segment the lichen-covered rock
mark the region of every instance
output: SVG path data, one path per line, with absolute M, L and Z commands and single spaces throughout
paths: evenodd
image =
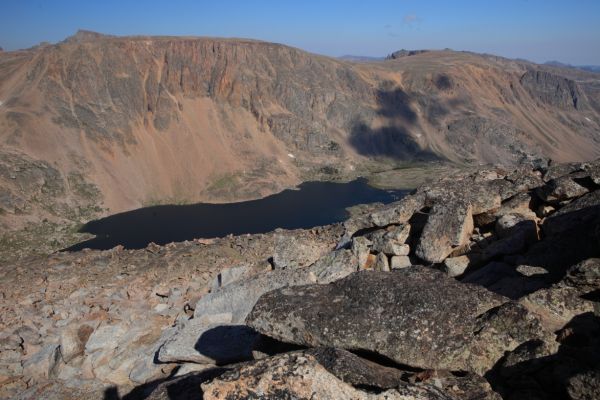
M 359 236 L 352 239 L 351 249 L 352 253 L 356 258 L 358 262 L 359 268 L 365 268 L 370 254 L 370 247 L 372 246 L 372 242 L 364 236 Z
M 311 355 L 298 354 L 280 356 L 260 361 L 256 364 L 247 366 L 227 372 L 208 383 L 202 384 L 202 393 L 205 400 L 239 400 L 252 398 L 264 400 L 271 399 L 339 399 L 350 398 L 360 400 L 384 398 L 394 398 L 387 393 L 380 396 L 359 390 L 345 383 L 330 373 Z M 439 393 L 440 400 L 447 398 Z
M 329 283 L 342 278 L 358 270 L 359 265 L 357 259 L 350 250 L 341 249 L 329 253 L 325 255 L 305 270 L 309 277 L 316 279 L 316 283 L 324 284 Z
M 562 163 L 556 163 L 552 162 L 544 169 L 543 180 L 545 182 L 558 178 L 583 170 L 584 164 L 580 162 Z
M 533 318 L 525 311 L 511 314 L 511 318 L 502 319 L 504 328 L 513 334 L 524 327 L 523 335 L 515 335 L 515 340 L 482 340 L 477 332 L 482 331 L 479 320 L 484 313 L 504 303 L 505 299 L 482 288 L 458 282 L 437 271 L 422 267 L 411 267 L 389 273 L 362 271 L 329 285 L 314 285 L 276 290 L 261 297 L 247 319 L 247 324 L 262 333 L 285 342 L 311 346 L 330 346 L 375 352 L 402 364 L 420 368 L 462 370 L 482 372 L 490 368 L 504 352 L 515 347 L 523 340 L 543 334 L 530 327 Z M 484 355 L 474 356 L 472 350 L 488 346 Z
M 531 232 L 530 235 L 536 239 L 537 227 L 535 219 L 537 218 L 533 213 L 526 215 L 518 213 L 509 213 L 502 216 L 497 220 L 495 229 L 497 234 L 501 239 L 509 236 L 519 229 L 527 229 Z
M 537 315 L 528 311 L 527 308 L 515 302 L 509 302 L 489 310 L 477 319 L 473 335 L 466 354 L 466 365 L 470 365 L 472 370 L 482 375 L 491 369 L 494 364 L 504 356 L 506 352 L 514 349 L 523 343 L 533 340 L 544 340 L 549 341 L 555 337 L 552 333 L 544 329 Z
M 394 224 L 402 225 L 407 223 L 412 218 L 413 214 L 421 209 L 425 206 L 425 195 L 421 193 L 413 195 L 409 195 L 398 201 L 384 206 L 368 214 L 346 220 L 344 223 L 345 232 L 342 238 L 338 243 L 338 247 L 342 247 L 346 245 L 356 233 L 364 229 L 368 229 L 374 227 L 385 227 Z
M 584 313 L 575 317 L 557 331 L 556 340 L 535 340 L 526 342 L 507 354 L 486 376 L 496 391 L 506 399 L 542 399 L 546 400 L 579 399 L 596 399 L 600 387 L 598 379 L 600 367 L 600 319 L 591 313 Z
M 410 225 L 407 224 L 403 225 L 395 226 L 388 230 L 379 230 L 368 236 L 372 243 L 372 251 L 377 252 L 384 253 L 390 256 L 408 255 L 410 251 L 410 246 L 405 243 L 409 236 L 411 230 Z
M 390 271 L 389 259 L 388 258 L 384 253 L 379 253 L 376 257 L 375 270 L 378 271 L 382 271 L 386 272 Z
M 424 206 L 424 196 L 419 194 L 408 196 L 397 202 L 388 205 L 370 214 L 370 220 L 375 226 L 382 227 L 393 224 L 404 224 L 409 221 L 413 214 Z
M 462 256 L 447 258 L 444 261 L 444 270 L 448 275 L 450 277 L 456 277 L 462 275 L 467 269 L 470 263 L 469 257 L 465 255 Z
M 588 299 L 586 295 L 591 294 L 600 289 L 600 282 L 598 278 L 600 274 L 600 263 L 598 259 L 588 259 L 570 268 L 562 280 L 551 287 L 543 288 L 528 295 L 521 300 L 522 304 L 538 314 L 549 329 L 557 330 L 578 315 L 588 312 L 592 312 L 597 308 L 593 299 Z
M 394 256 L 390 258 L 390 268 L 393 269 L 401 269 L 409 267 L 413 264 L 408 256 Z
M 418 380 L 407 382 L 411 373 L 376 364 L 339 349 L 316 348 L 310 350 L 279 355 L 253 363 L 235 367 L 212 380 L 201 385 L 204 399 L 225 399 L 229 400 L 254 398 L 259 399 L 333 399 L 380 400 L 461 399 L 499 399 L 482 378 L 469 374 L 463 377 L 457 377 L 448 373 L 432 371 L 428 374 L 421 374 Z
M 511 213 L 527 214 L 529 212 L 534 208 L 535 202 L 533 197 L 531 193 L 526 192 L 522 192 L 509 199 L 505 202 L 503 202 L 500 208 L 496 213 L 496 216 L 500 217 L 500 216 Z
M 536 192 L 540 197 L 543 200 L 547 202 L 554 203 L 578 197 L 582 196 L 588 192 L 587 188 L 579 184 L 569 176 L 566 176 L 548 181 L 544 186 L 539 188 Z
M 441 262 L 451 253 L 453 248 L 466 244 L 474 228 L 471 205 L 466 201 L 459 199 L 449 199 L 445 202 L 439 202 L 434 205 L 429 216 L 418 243 L 415 253 L 419 258 L 429 263 L 437 263 Z
M 589 169 L 589 176 L 593 183 L 597 185 L 600 185 L 600 163 L 595 162 L 597 163 L 594 166 Z
M 581 293 L 585 294 L 586 292 L 600 289 L 600 258 L 592 258 L 583 261 L 569 268 L 564 279 L 564 284 L 578 289 Z
M 477 254 L 478 261 L 482 263 L 494 259 L 498 257 L 520 253 L 533 243 L 537 241 L 538 237 L 538 228 L 536 222 L 525 218 L 520 220 L 521 217 L 513 218 L 505 216 L 497 228 L 498 232 L 501 232 L 500 239 L 490 243 Z M 511 226 L 512 222 L 516 224 Z
M 275 235 L 275 242 L 273 258 L 273 263 L 276 268 L 281 268 L 288 267 L 293 268 L 309 266 L 330 250 L 328 243 L 322 241 L 316 236 L 298 236 L 296 232 L 292 231 L 284 231 Z
M 319 347 L 296 353 L 313 356 L 318 363 L 339 379 L 354 386 L 373 387 L 380 389 L 391 389 L 401 385 L 401 382 L 406 379 L 407 372 L 391 367 L 387 367 L 372 361 L 367 360 L 345 350 L 334 348 Z
M 600 368 L 593 369 L 595 370 L 581 372 L 568 379 L 567 386 L 567 392 L 570 398 L 574 400 L 591 400 L 600 398 Z

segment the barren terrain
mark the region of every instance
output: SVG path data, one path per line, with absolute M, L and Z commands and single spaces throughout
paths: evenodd
M 355 63 L 312 54 L 283 45 L 250 40 L 182 37 L 112 37 L 82 31 L 60 43 L 0 54 L 0 227 L 3 232 L 16 231 L 23 242 L 29 237 L 57 236 L 57 244 L 49 249 L 72 242 L 76 225 L 102 215 L 160 203 L 223 202 L 261 197 L 309 179 L 335 179 L 367 174 L 371 171 L 434 160 L 458 164 L 491 163 L 509 164 L 542 156 L 561 161 L 588 160 L 600 156 L 600 75 L 463 52 L 430 51 L 383 61 Z M 67 221 L 69 232 L 57 233 Z M 3 235 L 2 242 L 14 242 L 14 238 Z

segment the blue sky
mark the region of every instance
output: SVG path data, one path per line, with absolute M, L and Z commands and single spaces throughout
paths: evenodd
M 228 0 L 210 1 L 106 0 L 102 1 L 82 0 L 0 0 L 0 46 L 8 50 L 29 47 L 42 41 L 57 42 L 72 34 L 79 28 L 119 35 L 143 34 L 156 35 L 187 35 L 254 38 L 288 44 L 316 53 L 337 56 L 347 54 L 381 56 L 398 49 L 445 48 L 492 53 L 514 58 L 524 58 L 539 62 L 554 60 L 575 64 L 600 64 L 600 0 L 438 0 L 288 1 L 252 0 L 240 1 Z

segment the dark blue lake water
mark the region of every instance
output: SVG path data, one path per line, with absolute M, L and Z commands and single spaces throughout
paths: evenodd
M 400 199 L 407 194 L 409 190 L 382 190 L 369 186 L 366 179 L 361 178 L 348 183 L 318 182 L 307 182 L 300 185 L 297 190 L 290 189 L 258 200 L 221 204 L 166 205 L 143 208 L 110 216 L 87 223 L 80 231 L 95 234 L 96 238 L 75 245 L 66 250 L 75 251 L 86 248 L 99 249 L 109 249 L 119 245 L 132 249 L 145 248 L 149 243 L 164 244 L 200 238 L 224 237 L 230 234 L 265 233 L 278 228 L 291 229 L 310 228 L 342 221 L 349 217 L 346 208 L 359 204 L 376 202 L 387 203 Z

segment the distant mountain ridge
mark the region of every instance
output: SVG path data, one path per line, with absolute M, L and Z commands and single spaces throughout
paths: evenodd
M 385 57 L 366 56 L 354 55 L 344 55 L 337 58 L 348 61 L 363 62 L 381 61 L 385 59 Z
M 402 49 L 397 51 L 396 51 L 387 56 L 386 55 L 386 59 L 399 59 L 397 58 L 412 56 L 422 54 L 427 52 L 431 50 L 410 50 Z
M 562 63 L 558 61 L 549 61 L 543 64 L 545 65 L 563 68 L 572 68 L 590 72 L 593 72 L 600 73 L 600 65 L 584 65 L 576 66 L 569 64 Z
M 595 74 L 464 52 L 430 51 L 390 60 L 358 63 L 312 54 L 288 46 L 246 39 L 175 37 L 116 37 L 83 31 L 60 43 L 0 54 L 0 225 L 8 230 L 39 219 L 88 219 L 92 213 L 120 212 L 149 204 L 207 201 L 218 202 L 261 197 L 308 179 L 324 179 L 368 173 L 374 162 L 386 162 L 388 166 L 417 161 L 440 160 L 456 163 L 513 163 L 546 155 L 561 161 L 592 159 L 600 156 L 600 84 Z

